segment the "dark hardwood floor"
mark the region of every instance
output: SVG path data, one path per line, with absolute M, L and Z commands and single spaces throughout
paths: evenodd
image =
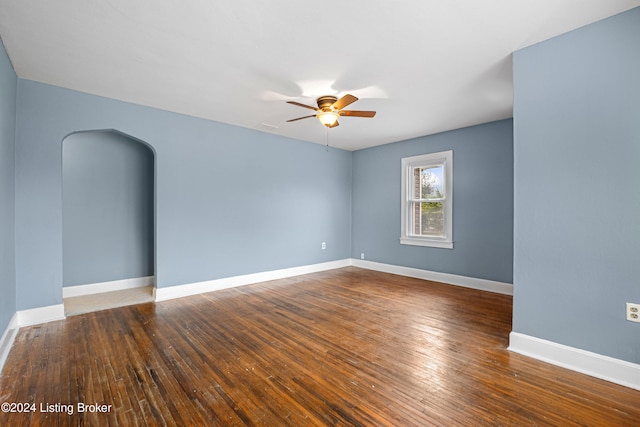
M 0 379 L 0 402 L 28 403 L 27 413 L 0 413 L 0 426 L 40 426 L 233 425 L 300 426 L 337 425 L 426 426 L 546 426 L 640 426 L 640 392 L 540 362 L 506 350 L 511 324 L 511 297 L 349 267 L 158 303 L 141 304 L 70 317 L 65 320 L 20 329 Z M 107 412 L 78 412 L 79 403 L 103 405 Z

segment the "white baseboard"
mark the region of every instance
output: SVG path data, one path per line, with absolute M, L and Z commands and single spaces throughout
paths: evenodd
M 511 332 L 509 350 L 521 354 L 552 364 L 634 389 L 640 390 L 640 364 L 633 363 L 564 345 L 538 338 L 515 332 Z
M 513 284 L 507 283 L 451 274 L 400 266 L 393 265 L 357 259 L 351 259 L 351 265 L 362 268 L 383 272 L 404 276 L 433 281 L 486 291 L 508 295 L 513 295 Z
M 155 279 L 154 275 L 145 277 L 126 279 L 82 285 L 63 287 L 63 298 L 73 297 L 115 291 L 130 289 L 152 285 L 154 284 Z
M 56 305 L 48 306 L 18 311 L 16 314 L 18 327 L 22 327 L 27 326 L 65 319 L 64 308 L 64 304 L 60 304 Z
M 306 274 L 329 270 L 346 267 L 351 265 L 351 259 L 344 259 L 342 260 L 284 269 L 250 274 L 194 283 L 154 289 L 155 301 L 164 301 L 218 290 L 285 278 Z
M 17 314 L 14 314 L 2 336 L 0 339 L 0 373 L 1 373 L 7 358 L 16 336 L 19 328 L 17 322 Z
M 322 271 L 352 266 L 378 271 L 439 282 L 481 290 L 510 295 L 513 295 L 513 285 L 505 283 L 431 271 L 355 259 L 344 259 L 336 261 L 311 265 L 245 275 L 207 281 L 154 289 L 155 301 L 162 301 L 214 291 L 223 289 L 290 277 Z

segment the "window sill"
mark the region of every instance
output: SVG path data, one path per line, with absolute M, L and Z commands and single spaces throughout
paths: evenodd
M 426 239 L 405 237 L 400 237 L 400 244 L 410 245 L 430 247 L 440 248 L 453 249 L 453 241 L 435 240 L 430 240 Z

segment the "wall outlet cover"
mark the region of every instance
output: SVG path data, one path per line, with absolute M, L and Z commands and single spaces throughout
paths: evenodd
M 640 304 L 628 303 L 626 303 L 626 319 L 633 322 L 639 322 L 640 324 Z

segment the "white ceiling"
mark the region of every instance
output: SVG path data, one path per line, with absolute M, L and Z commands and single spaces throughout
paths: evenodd
M 354 150 L 495 120 L 512 117 L 511 52 L 639 5 L 640 0 L 352 0 L 348 1 L 238 0 L 231 1 L 211 0 L 0 0 L 0 34 L 18 77 L 103 96 L 323 144 L 327 142 L 327 130 L 314 118 L 289 123 L 285 120 L 306 115 L 311 111 L 284 103 L 288 99 L 313 105 L 320 95 L 351 93 L 361 99 L 347 108 L 378 111 L 374 119 L 342 117 L 339 127 L 329 130 L 329 145 Z

